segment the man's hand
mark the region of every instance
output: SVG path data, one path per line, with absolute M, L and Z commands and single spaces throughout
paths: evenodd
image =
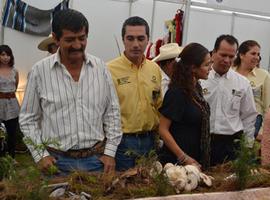
M 37 163 L 38 167 L 42 172 L 47 173 L 48 173 L 50 168 L 55 167 L 54 164 L 56 163 L 56 159 L 54 157 L 50 156 L 47 156 L 43 158 Z
M 115 168 L 115 160 L 114 158 L 107 155 L 103 155 L 99 158 L 100 160 L 104 165 L 104 173 L 107 173 L 114 172 Z

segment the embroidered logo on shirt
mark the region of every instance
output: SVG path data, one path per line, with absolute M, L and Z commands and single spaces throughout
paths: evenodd
M 254 81 L 250 81 L 250 84 L 252 88 L 256 87 L 256 85 Z
M 119 85 L 121 85 L 130 83 L 128 79 L 129 79 L 129 76 L 125 77 L 124 77 L 117 79 L 118 86 Z
M 202 92 L 204 96 L 205 95 L 210 94 L 210 93 L 207 88 L 203 88 Z
M 157 83 L 157 81 L 156 78 L 157 80 L 156 76 L 153 75 L 151 80 L 153 83 Z

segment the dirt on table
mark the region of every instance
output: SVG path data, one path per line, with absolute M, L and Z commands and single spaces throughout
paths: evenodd
M 13 180 L 7 180 L 5 179 L 0 182 L 0 199 L 9 200 L 38 200 L 49 199 L 48 195 L 52 192 L 52 188 L 46 188 L 47 185 L 67 182 L 65 195 L 57 198 L 50 198 L 53 199 L 71 199 L 70 194 L 80 194 L 84 192 L 91 195 L 92 199 L 130 199 L 146 197 L 163 196 L 172 195 L 176 194 L 173 188 L 168 183 L 165 176 L 161 175 L 154 178 L 149 176 L 149 169 L 141 167 L 132 169 L 125 172 L 108 175 L 97 173 L 75 172 L 66 177 L 56 177 L 47 179 L 37 174 L 34 169 L 31 173 L 22 170 Z M 193 191 L 190 193 L 197 193 L 231 191 L 235 191 L 239 189 L 235 176 L 233 175 L 234 171 L 231 163 L 227 163 L 212 168 L 205 173 L 210 176 L 214 177 L 213 183 L 212 187 L 200 185 Z M 252 175 L 247 179 L 246 188 L 263 187 L 270 187 L 270 168 L 266 167 L 259 167 L 256 174 Z M 185 192 L 180 193 L 184 194 Z

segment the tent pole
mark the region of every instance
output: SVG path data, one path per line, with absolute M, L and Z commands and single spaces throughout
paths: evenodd
M 153 38 L 153 32 L 154 28 L 155 16 L 156 4 L 156 0 L 153 0 L 152 12 L 151 21 L 150 36 L 149 41 L 152 42 Z
M 0 37 L 1 43 L 2 44 L 4 44 L 4 35 L 5 37 L 4 31 L 4 27 L 1 23 L 1 37 L 0 35 L 1 39 Z M 7 0 L 2 0 L 1 5 L 2 3 L 1 7 L 1 11 L 3 12 L 1 12 L 3 15 L 4 8 L 6 1 Z
M 188 29 L 189 19 L 191 4 L 191 0 L 186 0 L 185 8 L 184 17 L 183 35 L 182 42 L 182 46 L 185 46 L 187 43 L 187 39 Z M 184 3 L 182 1 L 182 0 L 180 2 Z

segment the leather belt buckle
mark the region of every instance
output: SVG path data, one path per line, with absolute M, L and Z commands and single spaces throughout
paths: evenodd
M 105 144 L 105 142 L 103 141 L 101 142 L 99 142 L 91 148 L 81 149 L 76 150 L 60 151 L 62 150 L 55 149 L 51 147 L 47 147 L 47 150 L 61 155 L 73 158 L 83 158 L 95 155 L 96 154 L 100 154 L 104 152 Z

